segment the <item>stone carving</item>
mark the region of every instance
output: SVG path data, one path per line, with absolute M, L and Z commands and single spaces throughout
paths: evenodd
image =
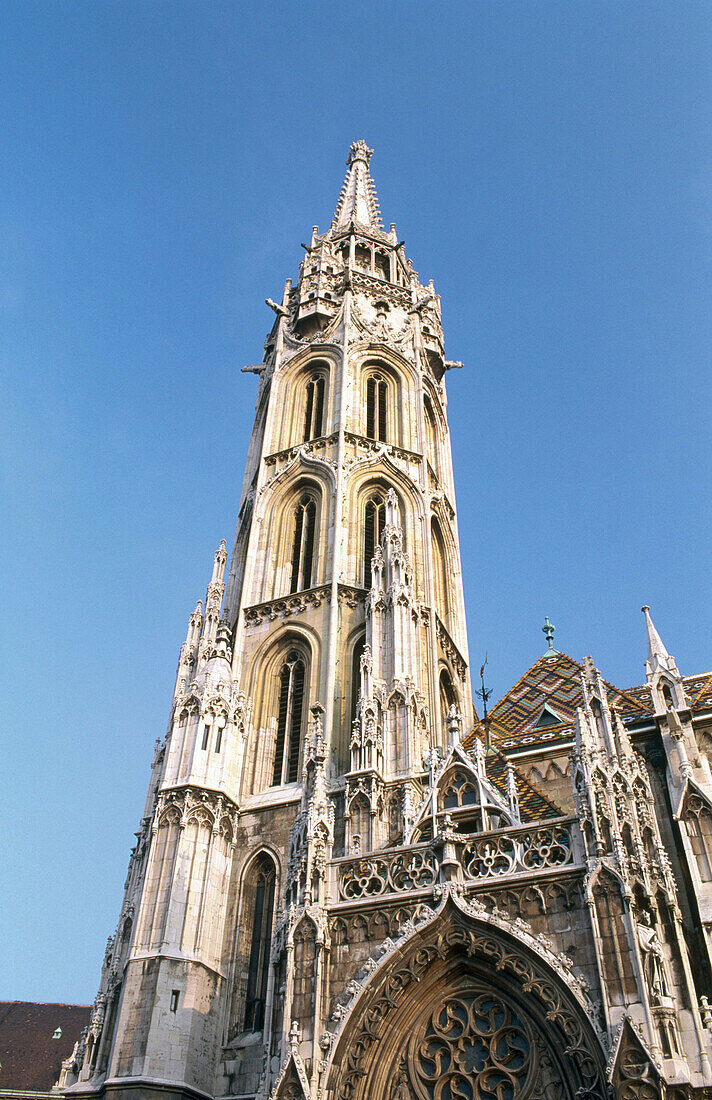
M 524 1086 L 533 1069 L 534 1051 L 531 1033 L 511 1005 L 490 992 L 481 989 L 458 997 L 450 997 L 434 1010 L 414 1035 L 411 1044 L 411 1071 L 421 1083 L 427 1096 L 434 1099 L 450 1095 L 467 1100 L 485 1100 L 500 1096 L 515 1099 L 522 1095 Z
M 286 619 L 301 614 L 309 609 L 320 607 L 324 601 L 330 602 L 331 594 L 330 585 L 322 586 L 246 608 L 244 612 L 244 619 L 245 625 L 258 625 L 265 621 L 271 622 L 279 618 Z
M 382 856 L 354 860 L 342 865 L 339 870 L 339 896 L 346 901 L 409 890 L 426 888 L 434 884 L 438 874 L 436 858 L 432 848 L 424 847 L 419 849 L 411 849 L 403 853 L 397 852 Z
M 600 1100 L 606 1094 L 602 1078 L 602 1053 L 593 1032 L 585 1033 L 592 1022 L 591 1008 L 581 991 L 574 994 L 564 983 L 556 983 L 545 965 L 538 963 L 536 954 L 515 940 L 500 938 L 496 928 L 473 924 L 460 912 L 446 893 L 443 904 L 449 908 L 445 918 L 442 911 L 409 940 L 398 945 L 389 966 L 387 956 L 362 994 L 363 1004 L 348 1036 L 343 1062 L 339 1062 L 339 1045 L 333 1047 L 337 1079 L 334 1095 L 339 1100 L 362 1100 L 363 1082 L 388 1018 L 407 995 L 410 983 L 420 981 L 433 965 L 455 953 L 471 960 L 481 960 L 487 974 L 510 973 L 533 1000 L 537 1017 L 543 1010 L 550 1029 L 559 1029 L 566 1049 L 568 1062 L 578 1078 L 576 1096 L 582 1100 Z M 507 1089 L 485 1091 L 486 1077 L 478 1082 L 479 1091 L 456 1091 L 466 1086 L 458 1084 L 448 1091 L 437 1088 L 437 1076 L 433 1068 L 425 1071 L 424 1081 L 430 1073 L 432 1090 L 426 1092 L 420 1073 L 410 1075 L 419 1097 L 432 1100 L 514 1097 L 522 1093 L 511 1092 L 511 1080 L 516 1081 L 517 1057 L 506 1044 L 497 1046 L 500 1065 L 509 1066 L 510 1078 Z M 439 1023 L 440 1035 L 433 1031 L 441 1071 L 462 1075 L 462 1064 L 469 1064 L 470 1081 L 467 1087 L 472 1088 L 472 1070 L 475 1064 L 461 1046 L 457 1055 L 449 1054 L 443 1033 L 450 1026 L 447 1016 Z M 570 974 L 542 942 L 542 958 L 551 956 L 556 973 L 570 982 Z M 421 1066 L 428 1064 L 424 1053 L 411 1044 L 409 1065 L 419 1058 Z M 489 978 L 481 993 L 497 999 Z M 524 1050 L 521 1038 L 511 1049 Z M 420 1042 L 429 1037 L 420 1031 Z

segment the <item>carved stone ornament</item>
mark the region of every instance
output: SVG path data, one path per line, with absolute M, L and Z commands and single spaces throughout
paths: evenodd
M 604 1050 L 594 1024 L 592 1007 L 564 961 L 528 933 L 521 921 L 514 925 L 499 915 L 496 919 L 445 889 L 439 912 L 415 926 L 385 953 L 342 1014 L 327 1064 L 323 1095 L 330 1100 L 363 1100 L 383 1096 L 400 1100 L 530 1100 L 553 1097 L 563 1100 L 602 1100 L 606 1095 Z

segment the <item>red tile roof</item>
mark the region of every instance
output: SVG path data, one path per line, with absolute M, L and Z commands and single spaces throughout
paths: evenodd
M 58 1079 L 62 1061 L 69 1056 L 84 1027 L 89 1024 L 91 1006 L 12 1001 L 0 1003 L 0 1089 L 49 1091 Z M 61 1028 L 61 1037 L 54 1039 L 53 1035 Z

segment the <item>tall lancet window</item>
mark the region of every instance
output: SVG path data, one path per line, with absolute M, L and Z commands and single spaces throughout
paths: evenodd
M 435 588 L 435 599 L 437 612 L 446 623 L 450 612 L 445 545 L 441 529 L 437 519 L 433 518 L 431 522 L 433 565 Z
M 304 430 L 303 441 L 308 441 L 322 435 L 324 431 L 324 405 L 326 381 L 323 374 L 319 373 L 313 375 L 308 382 L 306 388 L 306 400 Z
M 439 457 L 438 428 L 432 404 L 427 395 L 424 398 L 424 414 L 426 438 L 426 457 L 431 466 L 433 471 L 438 478 L 439 476 Z
M 279 698 L 277 731 L 272 782 L 273 786 L 296 782 L 298 778 L 302 728 L 304 723 L 304 706 L 305 664 L 299 652 L 291 649 L 279 674 Z
M 384 378 L 378 374 L 373 374 L 367 379 L 366 394 L 367 413 L 366 422 L 366 434 L 368 438 L 384 441 L 387 439 L 387 384 Z
M 380 545 L 381 538 L 385 524 L 385 500 L 383 494 L 379 493 L 367 500 L 365 507 L 363 537 L 363 581 L 365 587 L 371 588 L 371 563 L 376 547 Z
M 294 513 L 294 531 L 292 551 L 292 560 L 290 592 L 296 592 L 310 587 L 313 579 L 316 515 L 316 501 L 311 495 L 306 494 L 301 497 Z
M 264 1024 L 269 971 L 275 887 L 275 871 L 272 862 L 266 857 L 261 857 L 258 865 L 255 870 L 254 889 L 254 899 L 252 907 L 252 926 L 245 1007 L 244 1030 L 250 1032 L 262 1031 Z
M 448 723 L 448 716 L 453 705 L 458 709 L 458 697 L 453 685 L 452 679 L 447 669 L 443 669 L 440 674 L 439 683 L 440 706 L 443 737 L 443 743 L 446 747 L 449 744 L 450 734 Z
M 358 703 L 360 695 L 361 685 L 361 658 L 365 649 L 365 634 L 362 634 L 356 642 L 353 649 L 352 660 L 352 681 L 351 704 L 351 724 L 356 719 Z

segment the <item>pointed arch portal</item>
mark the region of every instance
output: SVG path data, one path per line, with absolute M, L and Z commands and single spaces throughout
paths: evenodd
M 504 929 L 471 915 L 449 897 L 438 915 L 423 925 L 382 963 L 357 1000 L 335 1044 L 325 1093 L 329 1100 L 539 1100 L 605 1100 L 605 1055 L 584 1006 L 564 979 L 527 944 Z

